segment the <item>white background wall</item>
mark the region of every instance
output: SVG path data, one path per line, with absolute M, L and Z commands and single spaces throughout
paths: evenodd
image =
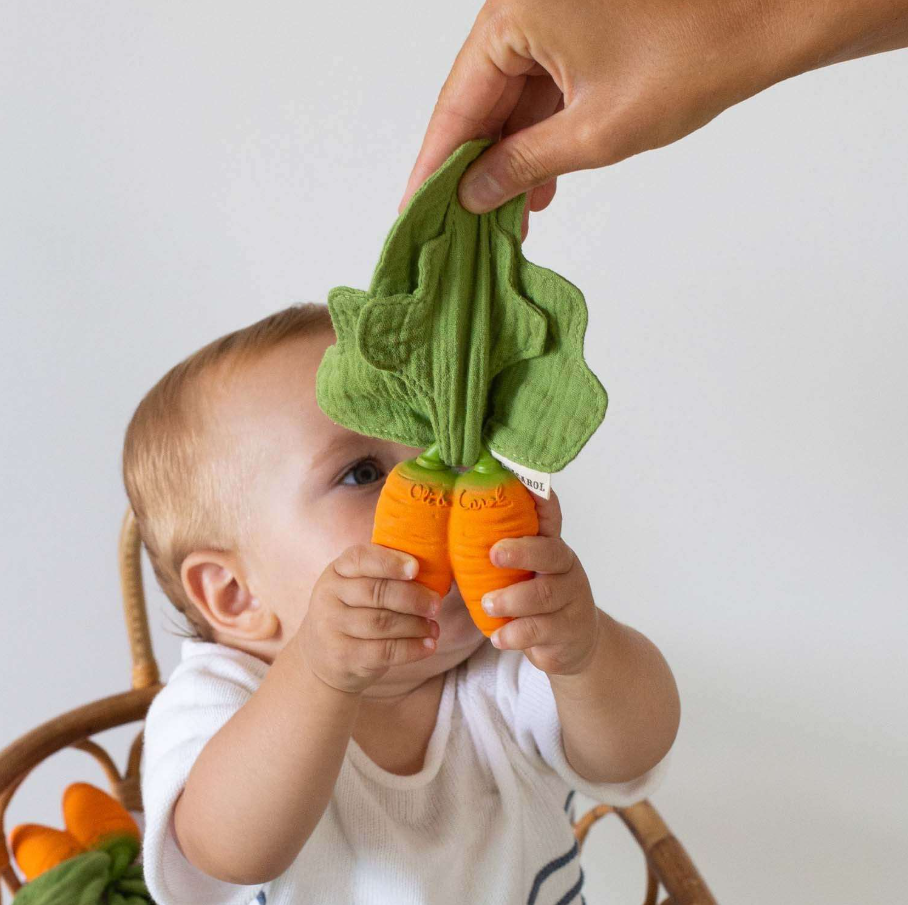
M 563 176 L 552 208 L 532 216 L 525 254 L 580 286 L 590 309 L 586 356 L 611 396 L 606 421 L 575 462 L 553 480 L 565 512 L 564 536 L 584 561 L 601 607 L 649 635 L 666 654 L 680 684 L 684 713 L 671 776 L 654 800 L 724 903 L 847 905 L 899 898 L 905 845 L 906 645 L 908 638 L 908 310 L 906 284 L 908 51 L 901 51 L 804 75 L 743 103 L 682 142 L 606 169 Z M 8 5 L 0 40 L 3 139 L 0 145 L 0 406 L 1 746 L 57 713 L 128 687 L 129 668 L 114 560 L 125 498 L 118 469 L 123 430 L 140 397 L 167 368 L 203 343 L 294 301 L 324 298 L 334 284 L 367 287 L 440 87 L 480 4 L 246 4 L 30 3 Z M 599 825 L 584 852 L 589 903 L 638 901 L 643 867 L 619 826 Z M 7 827 L 22 821 L 59 823 L 59 797 L 69 780 L 102 780 L 83 754 L 71 751 L 36 771 L 11 807 Z M 149 594 L 154 638 L 165 677 L 179 657 L 165 598 L 156 588 Z M 105 736 L 122 759 L 129 735 L 117 730 Z

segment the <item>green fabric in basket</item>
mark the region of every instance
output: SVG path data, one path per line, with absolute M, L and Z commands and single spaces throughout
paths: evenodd
M 331 420 L 355 432 L 423 448 L 437 442 L 441 458 L 451 466 L 474 466 L 482 443 L 517 463 L 547 472 L 558 472 L 574 458 L 604 419 L 608 395 L 582 357 L 588 310 L 581 290 L 557 273 L 527 261 L 521 251 L 521 222 L 526 193 L 485 214 L 469 213 L 457 200 L 457 187 L 464 170 L 493 140 L 477 139 L 463 144 L 416 192 L 387 235 L 368 292 L 340 285 L 329 292 L 328 303 L 337 341 L 327 349 L 318 371 L 316 389 L 318 405 Z
M 138 863 L 127 866 L 122 864 L 117 866 L 109 852 L 102 850 L 89 850 L 59 863 L 22 886 L 13 899 L 12 905 L 110 905 L 114 902 L 125 902 L 129 905 L 154 904 L 144 881 L 142 864 Z

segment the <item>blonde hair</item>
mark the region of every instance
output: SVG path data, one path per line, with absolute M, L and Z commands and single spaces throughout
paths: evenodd
M 188 636 L 213 641 L 212 630 L 183 589 L 180 567 L 188 554 L 197 549 L 233 550 L 243 537 L 249 518 L 244 492 L 244 467 L 249 467 L 237 449 L 227 449 L 220 455 L 209 441 L 212 428 L 210 396 L 216 385 L 210 377 L 232 374 L 236 368 L 288 339 L 333 329 L 327 305 L 310 302 L 295 304 L 207 344 L 170 369 L 142 398 L 126 429 L 122 458 L 123 478 L 128 499 L 135 514 L 139 533 L 162 591 L 195 630 Z

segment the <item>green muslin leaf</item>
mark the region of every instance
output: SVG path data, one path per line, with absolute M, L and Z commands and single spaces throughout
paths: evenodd
M 144 881 L 142 864 L 131 865 L 115 875 L 113 859 L 107 850 L 95 849 L 73 857 L 40 875 L 22 887 L 13 900 L 12 905 L 114 905 L 119 901 L 128 903 L 137 902 L 154 905 Z
M 89 851 L 62 862 L 23 886 L 13 899 L 13 905 L 98 905 L 108 883 L 111 859 L 107 853 L 102 851 Z
M 413 393 L 399 376 L 375 368 L 362 358 L 356 344 L 356 324 L 361 310 L 368 298 L 365 292 L 340 285 L 330 291 L 327 301 L 337 340 L 327 349 L 318 370 L 316 382 L 317 403 L 328 417 L 351 430 L 370 436 L 379 437 L 412 446 L 427 447 L 433 442 L 432 426 L 420 397 Z
M 540 356 L 519 362 L 501 372 L 493 384 L 485 428 L 486 441 L 490 448 L 521 464 L 547 472 L 558 472 L 574 459 L 604 419 L 608 402 L 606 390 L 586 363 L 583 350 L 589 312 L 580 289 L 556 272 L 529 262 L 520 255 L 518 270 L 518 290 L 531 297 L 546 314 L 549 327 L 544 353 Z M 535 419 L 526 414 L 539 413 Z
M 387 235 L 368 293 L 340 285 L 327 296 L 337 342 L 326 350 L 317 378 L 317 402 L 330 419 L 354 431 L 422 448 L 437 442 L 439 454 L 449 466 L 473 466 L 480 455 L 482 443 L 523 465 L 556 472 L 574 458 L 601 422 L 607 405 L 606 393 L 583 360 L 583 339 L 587 322 L 586 303 L 578 288 L 552 271 L 530 264 L 521 253 L 521 221 L 526 193 L 481 216 L 464 210 L 456 197 L 459 180 L 468 166 L 493 140 L 479 139 L 462 144 L 418 189 Z

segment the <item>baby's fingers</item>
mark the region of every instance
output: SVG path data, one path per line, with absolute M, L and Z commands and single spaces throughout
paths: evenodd
M 427 617 L 434 617 L 439 612 L 441 599 L 438 593 L 417 582 L 383 578 L 353 578 L 342 581 L 337 591 L 338 597 L 351 609 L 361 608 Z
M 334 570 L 340 577 L 349 578 L 369 577 L 407 580 L 416 577 L 419 565 L 417 559 L 409 554 L 376 544 L 356 544 L 345 549 L 333 563 Z
M 573 567 L 576 555 L 565 542 L 558 537 L 526 536 L 517 538 L 504 538 L 496 542 L 490 549 L 490 560 L 495 566 L 529 570 L 542 573 L 566 573 Z
M 539 524 L 538 535 L 550 537 L 560 537 L 562 528 L 562 513 L 559 498 L 554 490 L 550 490 L 549 500 L 538 496 L 534 496 Z
M 403 614 L 390 610 L 367 608 L 347 608 L 342 621 L 342 631 L 352 638 L 371 641 L 421 639 L 426 638 L 437 639 L 439 632 L 438 623 L 430 619 L 408 614 Z
M 403 607 L 425 609 L 425 598 L 441 600 L 435 592 L 414 583 L 380 579 L 353 579 L 357 582 L 373 582 L 373 587 L 386 588 L 387 598 L 380 607 L 365 603 L 343 606 L 339 615 L 339 628 L 352 648 L 351 660 L 373 669 L 409 662 L 415 657 L 425 656 L 434 651 L 439 633 L 438 623 L 429 618 L 398 611 Z M 366 593 L 361 589 L 360 596 L 350 595 L 362 602 Z M 408 599 L 408 593 L 414 595 Z

